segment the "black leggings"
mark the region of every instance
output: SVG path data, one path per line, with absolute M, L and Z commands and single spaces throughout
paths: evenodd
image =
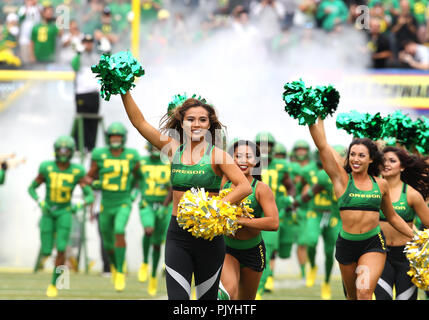
M 389 251 L 388 251 L 384 269 L 382 274 L 378 282 L 374 293 L 377 300 L 393 300 L 393 288 L 395 285 L 396 295 L 396 300 L 416 300 L 418 293 L 417 287 L 411 282 L 411 277 L 406 274 L 410 269 L 408 260 L 403 252 L 405 246 L 397 246 L 393 247 L 388 247 Z
M 220 278 L 225 255 L 225 244 L 222 236 L 215 237 L 211 241 L 200 238 L 196 238 L 189 232 L 181 228 L 178 224 L 175 216 L 172 216 L 168 228 L 165 249 L 166 279 L 167 291 L 169 300 L 190 300 L 192 275 L 194 273 L 197 300 L 216 300 L 217 296 Z

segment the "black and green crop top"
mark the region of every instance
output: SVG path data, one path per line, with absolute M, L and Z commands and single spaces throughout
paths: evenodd
M 173 157 L 173 160 L 171 166 L 171 182 L 173 190 L 180 191 L 186 191 L 192 188 L 203 188 L 209 192 L 219 192 L 222 177 L 216 175 L 212 168 L 211 159 L 214 146 L 208 145 L 204 155 L 198 163 L 193 165 L 184 165 L 181 160 L 185 145 L 180 145 Z
M 407 222 L 413 222 L 414 219 L 416 215 L 416 213 L 412 207 L 408 205 L 407 198 L 407 184 L 403 183 L 403 187 L 402 190 L 401 195 L 398 201 L 392 203 L 393 207 L 397 214 Z M 380 210 L 380 221 L 387 221 L 387 220 L 383 213 Z
M 347 187 L 345 191 L 341 197 L 339 197 L 338 202 L 339 210 L 353 210 L 370 211 L 374 211 L 379 212 L 381 207 L 382 195 L 378 185 L 374 177 L 371 176 L 372 182 L 372 189 L 367 191 L 360 190 L 356 186 L 352 174 L 349 174 L 349 179 Z
M 259 203 L 256 198 L 256 188 L 258 181 L 259 180 L 253 179 L 252 184 L 251 182 L 252 192 L 247 198 L 250 202 L 249 207 L 255 210 L 251 213 L 253 214 L 255 218 L 259 218 L 263 216 L 263 213 L 261 205 Z M 223 189 L 226 189 L 231 188 L 231 181 L 228 181 L 224 184 Z

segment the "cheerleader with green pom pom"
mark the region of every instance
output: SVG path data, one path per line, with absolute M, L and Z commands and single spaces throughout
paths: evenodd
M 168 299 L 190 299 L 192 274 L 195 279 L 197 299 L 217 299 L 220 275 L 225 254 L 225 246 L 222 235 L 215 237 L 211 240 L 196 238 L 190 233 L 180 227 L 177 221 L 177 213 L 179 202 L 186 191 L 192 188 L 203 188 L 212 195 L 218 195 L 222 177 L 225 176 L 237 187 L 226 195 L 223 201 L 233 203 L 237 203 L 253 192 L 250 184 L 244 175 L 234 163 L 233 158 L 216 145 L 223 142 L 221 136 L 223 126 L 218 119 L 214 107 L 200 100 L 193 98 L 186 99 L 181 105 L 176 108 L 173 114 L 167 113 L 161 122 L 162 128 L 158 129 L 152 126 L 146 119 L 130 93 L 131 86 L 127 86 L 128 90 L 121 86 L 119 91 L 124 107 L 129 119 L 138 132 L 155 147 L 172 159 L 171 168 L 171 181 L 173 189 L 173 211 L 167 233 L 165 252 L 166 276 Z M 119 76 L 130 79 L 129 74 L 123 73 Z M 126 72 L 133 72 L 129 67 Z M 210 279 L 210 286 L 205 283 Z
M 429 226 L 429 209 L 425 202 L 429 196 L 429 177 L 426 172 L 429 172 L 429 165 L 422 158 L 410 154 L 402 148 L 390 147 L 383 148 L 384 164 L 382 172 L 383 178 L 387 181 L 395 210 L 408 225 L 411 229 L 415 218 L 418 216 L 425 226 Z M 385 267 L 375 290 L 376 300 L 417 300 L 418 291 L 416 287 L 413 283 L 416 279 L 409 276 L 410 264 L 406 256 L 405 250 L 408 239 L 390 225 L 383 214 L 380 214 L 380 226 L 386 238 L 386 243 L 389 250 L 387 256 Z M 394 288 L 396 295 L 393 294 Z
M 317 122 L 309 126 L 310 133 L 319 152 L 321 161 L 324 169 L 329 176 L 333 184 L 335 195 L 338 201 L 342 223 L 342 227 L 336 243 L 336 252 L 335 256 L 339 264 L 342 277 L 348 299 L 371 299 L 378 280 L 382 273 L 386 258 L 386 241 L 379 224 L 379 211 L 381 210 L 389 223 L 407 239 L 412 239 L 413 231 L 409 226 L 394 210 L 390 196 L 388 184 L 384 179 L 378 177 L 383 160 L 375 142 L 367 138 L 358 138 L 353 140 L 348 149 L 345 166 L 336 159 L 332 148 L 327 141 L 324 128 L 323 120 L 319 118 Z

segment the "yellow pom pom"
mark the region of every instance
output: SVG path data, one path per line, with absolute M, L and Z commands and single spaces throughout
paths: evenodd
M 224 235 L 228 235 L 233 236 L 240 227 L 237 222 L 238 217 L 245 217 L 254 218 L 250 213 L 254 211 L 248 206 L 249 200 L 245 199 L 236 206 L 222 200 L 232 189 L 227 189 L 221 190 L 218 196 L 209 196 L 208 192 L 204 192 L 204 188 L 200 189 L 193 188 L 185 193 L 179 203 L 178 209 L 177 220 L 179 226 L 191 233 L 195 237 L 201 237 L 207 240 L 212 240 L 215 236 Z
M 416 232 L 414 237 L 411 241 L 406 244 L 404 251 L 406 254 L 406 256 L 410 263 L 410 270 L 406 273 L 412 277 L 412 282 L 419 288 L 423 290 L 429 290 L 429 229 L 424 229 L 426 230 Z

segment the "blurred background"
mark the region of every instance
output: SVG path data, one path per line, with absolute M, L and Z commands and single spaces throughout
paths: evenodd
M 426 114 L 429 109 L 429 32 L 428 27 L 429 9 L 427 0 L 124 0 L 117 1 L 104 0 L 2 0 L 0 4 L 0 154 L 14 153 L 16 161 L 8 170 L 5 183 L 0 188 L 0 267 L 30 269 L 34 267 L 40 245 L 38 223 L 41 213 L 36 204 L 28 195 L 27 188 L 36 176 L 40 162 L 53 159 L 53 142 L 60 134 L 70 134 L 76 117 L 79 91 L 84 87 L 97 87 L 90 65 L 97 63 L 101 54 L 129 50 L 140 60 L 146 73 L 138 80 L 132 94 L 145 116 L 155 127 L 166 112 L 168 103 L 175 94 L 201 95 L 217 108 L 220 121 L 227 126 L 228 139 L 239 138 L 253 139 L 259 131 L 269 130 L 289 151 L 297 139 L 311 140 L 307 128 L 299 125 L 285 113 L 282 97 L 285 82 L 301 79 L 308 85 L 334 85 L 342 96 L 337 113 L 352 110 L 387 113 L 400 109 L 414 117 Z M 120 120 L 129 128 L 127 146 L 135 148 L 144 156 L 146 142 L 129 123 L 119 97 L 114 96 L 108 101 L 100 100 L 99 109 L 91 111 L 101 118 L 95 146 L 104 146 L 102 127 Z M 85 259 L 80 259 L 80 268 L 101 271 L 100 241 L 96 223 L 87 216 L 78 218 L 85 222 Z M 137 270 L 141 260 L 141 229 L 136 202 L 127 227 L 127 262 L 131 271 Z M 334 144 L 348 145 L 352 137 L 335 128 L 335 116 L 326 120 L 328 140 Z M 297 272 L 298 265 L 293 257 L 279 267 L 283 273 Z M 83 148 L 75 159 L 89 168 L 89 157 Z M 75 58 L 78 54 L 85 57 L 77 67 Z M 78 239 L 82 231 L 76 226 L 74 234 Z M 76 190 L 73 197 L 80 198 L 80 190 Z

